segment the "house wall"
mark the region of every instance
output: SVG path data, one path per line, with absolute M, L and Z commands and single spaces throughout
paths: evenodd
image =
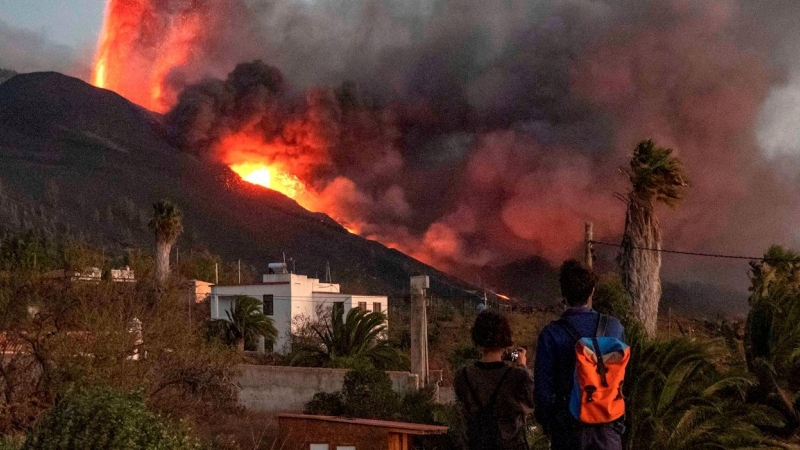
M 236 381 L 240 387 L 239 398 L 240 404 L 248 409 L 267 412 L 302 412 L 304 404 L 311 400 L 316 392 L 334 392 L 342 389 L 344 377 L 348 370 L 340 369 L 247 365 L 240 365 Z M 407 372 L 388 371 L 394 390 L 402 393 L 416 391 L 419 387 L 418 376 Z
M 328 308 L 335 302 L 343 302 L 345 315 L 352 308 L 358 306 L 358 302 L 367 302 L 367 310 L 372 310 L 374 302 L 381 302 L 383 312 L 387 311 L 388 305 L 387 296 L 355 296 L 339 293 L 340 288 L 338 284 L 328 283 L 320 283 L 318 279 L 290 273 L 281 273 L 277 274 L 264 274 L 263 284 L 249 285 L 211 286 L 211 319 L 227 319 L 226 312 L 231 310 L 232 302 L 224 297 L 243 295 L 251 296 L 261 301 L 264 295 L 273 295 L 274 312 L 271 316 L 278 332 L 278 337 L 272 350 L 281 354 L 287 354 L 291 349 L 291 335 L 297 331 L 302 317 L 314 321 L 317 317 L 317 309 L 321 304 Z
M 223 297 L 241 295 L 250 296 L 262 301 L 264 295 L 273 295 L 273 315 L 269 316 L 273 319 L 278 335 L 273 350 L 280 353 L 285 353 L 283 349 L 288 349 L 290 341 L 291 311 L 291 285 L 287 283 L 276 285 L 248 285 L 212 286 L 211 303 L 211 319 L 227 319 L 226 312 L 231 310 L 231 302 Z

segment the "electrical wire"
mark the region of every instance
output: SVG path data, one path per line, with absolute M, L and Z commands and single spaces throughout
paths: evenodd
M 664 249 L 659 249 L 633 246 L 632 249 L 638 250 L 681 255 L 704 257 L 709 257 L 725 259 L 733 259 L 772 262 L 791 262 L 800 263 L 800 258 L 771 258 L 736 255 L 695 252 L 684 251 Z M 624 245 L 592 240 L 588 243 L 593 244 L 620 248 Z

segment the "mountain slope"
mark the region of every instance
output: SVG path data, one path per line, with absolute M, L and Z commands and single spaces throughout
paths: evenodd
M 95 88 L 79 80 L 56 73 L 36 73 L 16 76 L 0 85 L 0 204 L 0 228 L 23 229 L 43 224 L 54 233 L 64 232 L 115 248 L 152 246 L 152 236 L 146 225 L 153 201 L 168 197 L 184 209 L 186 231 L 178 245 L 190 246 L 201 243 L 229 259 L 243 258 L 262 270 L 284 252 L 295 260 L 298 273 L 323 274 L 326 262 L 331 264 L 335 281 L 362 292 L 398 295 L 408 291 L 408 276 L 424 272 L 432 277 L 432 291 L 440 295 L 462 295 L 470 286 L 385 246 L 349 233 L 326 215 L 309 212 L 279 193 L 243 182 L 227 167 L 183 153 L 166 143 L 160 125 L 160 117 L 133 104 L 113 92 Z

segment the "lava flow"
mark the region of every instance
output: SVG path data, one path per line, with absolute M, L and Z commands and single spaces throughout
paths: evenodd
M 255 162 L 243 162 L 236 164 L 231 164 L 230 168 L 236 173 L 245 181 L 271 189 L 281 193 L 300 202 L 305 191 L 305 185 L 296 177 L 264 164 Z

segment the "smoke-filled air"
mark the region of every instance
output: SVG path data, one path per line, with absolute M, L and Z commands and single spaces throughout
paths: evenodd
M 794 1 L 676 0 L 507 0 L 277 0 L 254 2 L 239 0 L 109 0 L 91 81 L 164 116 L 171 139 L 185 150 L 224 163 L 244 179 L 280 191 L 310 210 L 326 213 L 353 232 L 377 240 L 445 270 L 463 274 L 477 266 L 498 265 L 538 255 L 554 262 L 577 254 L 585 220 L 594 222 L 595 238 L 619 242 L 626 206 L 615 195 L 628 189 L 619 171 L 638 141 L 651 138 L 683 159 L 692 186 L 684 206 L 663 216 L 665 248 L 758 255 L 772 243 L 796 244 L 796 224 L 800 218 L 797 154 L 800 150 L 800 65 L 796 61 L 800 7 Z M 697 274 L 703 262 L 689 261 L 664 268 L 673 274 Z

